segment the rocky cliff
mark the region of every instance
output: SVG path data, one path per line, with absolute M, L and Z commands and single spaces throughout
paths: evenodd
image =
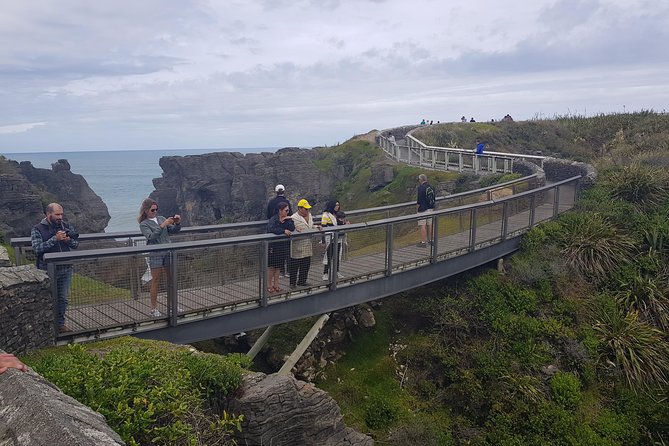
M 275 195 L 274 189 L 277 184 L 283 184 L 286 189 L 286 196 L 294 206 L 300 198 L 306 198 L 314 207 L 313 213 L 320 213 L 328 199 L 332 198 L 336 191 L 337 186 L 358 174 L 362 168 L 370 168 L 383 160 L 382 151 L 373 149 L 373 143 L 361 139 L 349 144 L 330 149 L 326 148 L 307 149 L 284 148 L 274 153 L 259 153 L 243 154 L 236 152 L 219 152 L 202 155 L 180 156 L 168 156 L 161 158 L 162 177 L 153 180 L 155 190 L 150 196 L 158 201 L 163 215 L 181 214 L 185 225 L 206 225 L 221 222 L 251 221 L 265 219 L 267 201 Z M 370 178 L 369 190 L 374 190 L 392 181 L 392 169 L 374 168 L 378 178 Z
M 29 162 L 25 161 L 20 163 L 0 157 L 0 233 L 4 233 L 6 237 L 29 236 L 31 228 L 44 216 L 44 206 L 51 202 L 58 202 L 63 205 L 66 217 L 79 233 L 96 232 L 103 232 L 110 218 L 107 207 L 100 197 L 96 195 L 82 176 L 71 172 L 69 163 L 65 160 L 59 160 L 53 164 L 51 169 L 36 168 Z
M 325 201 L 332 191 L 335 179 L 332 175 L 323 175 L 314 162 L 318 157 L 318 151 L 294 148 L 284 148 L 275 153 L 243 154 L 236 152 L 219 152 L 202 155 L 184 156 L 170 156 L 161 158 L 160 165 L 163 170 L 163 176 L 153 180 L 156 189 L 151 196 L 159 202 L 163 215 L 180 213 L 186 225 L 213 224 L 222 220 L 226 221 L 263 220 L 268 199 L 274 195 L 274 186 L 280 183 L 286 187 L 286 196 L 294 203 L 300 198 L 306 198 L 311 202 Z

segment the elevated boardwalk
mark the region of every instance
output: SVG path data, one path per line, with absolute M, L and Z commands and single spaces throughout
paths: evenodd
M 184 343 L 232 334 L 333 311 L 377 299 L 448 277 L 507 255 L 518 248 L 521 235 L 538 223 L 554 218 L 574 205 L 579 177 L 540 187 L 531 177 L 503 185 L 440 199 L 438 208 L 431 217 L 436 237 L 433 245 L 424 248 L 416 245 L 419 238 L 414 202 L 351 212 L 353 224 L 335 228 L 334 240 L 344 240 L 341 257 L 335 254 L 329 275 L 323 280 L 323 247 L 321 233 L 298 234 L 293 239 L 310 238 L 314 252 L 307 286 L 290 290 L 286 279 L 282 279 L 282 293 L 268 293 L 266 286 L 267 249 L 281 237 L 263 233 L 264 222 L 247 223 L 245 229 L 249 235 L 229 236 L 243 226 L 187 231 L 170 245 L 144 246 L 100 247 L 122 243 L 103 235 L 82 237 L 82 245 L 78 251 L 46 255 L 52 276 L 58 264 L 70 264 L 75 270 L 66 322 L 75 332 L 58 336 L 61 343 L 111 337 L 127 334 Z M 171 279 L 159 297 L 159 307 L 164 317 L 150 317 L 148 289 L 141 279 L 147 269 L 146 257 L 156 251 L 171 255 Z M 19 238 L 14 245 L 21 251 Z M 338 275 L 334 263 L 340 263 Z

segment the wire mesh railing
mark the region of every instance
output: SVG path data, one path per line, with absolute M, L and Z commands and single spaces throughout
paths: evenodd
M 60 336 L 101 337 L 183 324 L 245 309 L 270 306 L 275 302 L 291 299 L 301 299 L 373 279 L 380 279 L 475 251 L 523 233 L 537 223 L 550 219 L 574 206 L 579 176 L 568 180 L 497 199 L 437 210 L 428 217 L 435 235 L 431 244 L 422 245 L 419 224 L 424 215 L 403 215 L 328 228 L 329 237 L 318 231 L 294 234 L 289 241 L 310 244 L 312 255 L 308 258 L 309 268 L 304 282 L 296 287 L 282 276 L 278 290 L 267 288 L 267 254 L 271 244 L 286 238 L 271 234 L 261 234 L 202 240 L 183 241 L 162 245 L 116 247 L 46 254 L 49 276 L 53 278 L 58 268 L 71 268 L 72 276 L 65 322 L 74 331 Z M 164 268 L 157 272 L 148 266 L 153 258 L 166 259 Z M 57 284 L 52 279 L 52 287 L 55 297 Z
M 503 183 L 461 193 L 437 197 L 436 202 L 436 209 L 443 209 L 488 200 L 529 190 L 541 185 L 538 175 L 532 175 Z M 173 242 L 204 240 L 265 233 L 267 220 L 215 225 L 183 227 L 180 232 L 170 236 Z M 144 241 L 144 236 L 138 231 L 83 234 L 79 236 L 79 250 L 99 249 L 130 246 L 134 246 Z M 365 209 L 354 210 L 347 212 L 347 217 L 350 221 L 358 223 L 415 213 L 416 202 L 412 201 L 397 204 Z M 15 261 L 17 265 L 34 263 L 34 255 L 32 249 L 30 237 L 14 237 L 10 242 L 15 254 Z M 321 221 L 318 217 L 314 221 Z

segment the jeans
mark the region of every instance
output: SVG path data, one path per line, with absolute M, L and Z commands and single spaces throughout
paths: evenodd
M 73 274 L 73 270 L 71 266 L 58 266 L 56 272 L 57 294 L 57 300 L 58 324 L 61 328 L 65 323 L 65 314 L 68 304 L 68 296 Z

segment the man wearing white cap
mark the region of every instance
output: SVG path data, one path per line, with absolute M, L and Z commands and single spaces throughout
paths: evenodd
M 298 286 L 309 286 L 306 281 L 308 276 L 313 253 L 311 237 L 297 237 L 291 241 L 289 268 L 289 280 L 290 288 L 294 289 Z M 306 199 L 302 199 L 297 203 L 298 211 L 292 215 L 293 222 L 295 226 L 296 232 L 307 232 L 316 229 L 313 223 L 313 219 L 310 210 L 312 207 Z
M 292 213 L 292 209 L 290 203 L 284 194 L 285 192 L 285 187 L 281 184 L 277 184 L 275 188 L 276 196 L 269 201 L 267 206 L 266 217 L 269 220 L 273 215 L 277 214 L 277 206 L 283 202 L 288 203 L 289 207 L 289 215 L 293 214 Z

